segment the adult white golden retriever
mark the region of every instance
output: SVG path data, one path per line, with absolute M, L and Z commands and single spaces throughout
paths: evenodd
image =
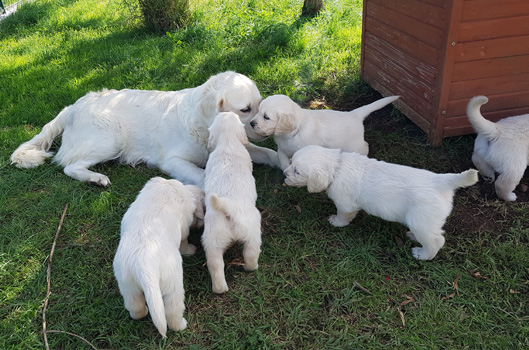
M 22 168 L 31 168 L 41 164 L 53 154 L 48 152 L 54 139 L 62 133 L 62 143 L 53 161 L 64 167 L 65 174 L 80 181 L 93 183 L 107 187 L 110 183 L 108 176 L 88 170 L 92 165 L 114 159 L 133 165 L 141 161 L 158 168 L 172 177 L 186 183 L 203 186 L 204 169 L 209 154 L 206 148 L 209 127 L 218 113 L 222 111 L 232 111 L 247 125 L 257 112 L 261 97 L 255 83 L 244 75 L 228 71 L 211 77 L 201 86 L 178 91 L 108 90 L 89 93 L 61 111 L 57 117 L 43 127 L 42 131 L 31 140 L 19 146 L 11 156 L 11 162 Z M 255 162 L 276 165 L 277 156 L 275 151 L 253 145 L 247 145 Z M 246 130 L 250 138 L 260 139 L 248 126 Z
M 182 262 L 181 254 L 190 255 L 195 254 L 196 248 L 188 243 L 189 227 L 203 224 L 204 212 L 204 195 L 201 189 L 193 185 L 184 185 L 176 180 L 168 180 L 158 177 L 149 180 L 124 215 L 121 225 L 121 236 L 113 264 L 115 276 L 121 293 L 124 299 L 124 304 L 133 319 L 139 319 L 150 313 L 153 322 L 162 336 L 166 336 L 167 327 L 178 332 L 186 328 L 187 322 L 183 316 L 185 308 Z
M 212 151 L 206 165 L 205 172 L 205 182 L 206 212 L 204 222 L 204 232 L 202 236 L 202 244 L 206 254 L 208 270 L 211 276 L 213 292 L 220 294 L 228 291 L 228 286 L 225 279 L 223 254 L 234 242 L 243 242 L 244 270 L 251 271 L 257 269 L 261 243 L 261 217 L 256 205 L 257 196 L 255 182 L 252 172 L 252 163 L 248 152 L 245 147 L 248 143 L 248 138 L 244 130 L 244 126 L 234 113 L 219 113 L 209 130 L 210 132 L 208 146 Z
M 307 146 L 294 154 L 291 165 L 284 171 L 287 185 L 299 187 L 307 186 L 309 192 L 320 192 L 325 190 L 336 206 L 337 214 L 328 218 L 331 224 L 338 227 L 347 226 L 361 210 L 386 220 L 402 223 L 410 229 L 408 236 L 417 241 L 423 246 L 412 248 L 412 253 L 415 258 L 423 260 L 433 259 L 445 242 L 443 226 L 452 209 L 453 194 L 456 189 L 472 185 L 477 182 L 477 171 L 472 169 L 459 174 L 438 174 L 425 170 L 383 162 L 355 153 L 343 153 L 337 149 L 328 149 L 317 146 Z
M 397 100 L 400 96 L 392 96 L 380 99 L 372 103 L 348 112 L 329 110 L 317 110 L 303 109 L 286 95 L 272 95 L 260 102 L 258 114 L 251 120 L 250 125 L 257 134 L 264 137 L 274 135 L 274 139 L 277 144 L 277 153 L 280 167 L 283 171 L 290 163 L 290 159 L 297 150 L 309 145 L 318 145 L 323 147 L 340 149 L 345 152 L 357 152 L 367 156 L 369 149 L 368 144 L 364 139 L 364 128 L 363 121 L 370 113 L 381 108 Z
M 522 178 L 529 162 L 529 114 L 510 117 L 501 120 L 496 123 L 490 121 L 481 116 L 480 106 L 488 102 L 488 98 L 484 96 L 476 96 L 470 100 L 467 106 L 467 115 L 474 129 L 478 135 L 475 141 L 472 161 L 484 178 L 494 182 L 496 173 L 500 173 L 495 182 L 496 193 L 499 198 L 506 201 L 515 201 L 517 197 L 514 191 Z

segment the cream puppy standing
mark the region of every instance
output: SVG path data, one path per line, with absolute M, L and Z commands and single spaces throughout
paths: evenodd
M 48 152 L 55 138 L 62 134 L 62 143 L 53 161 L 64 167 L 65 174 L 80 181 L 106 186 L 110 184 L 109 178 L 105 175 L 88 170 L 92 165 L 114 159 L 132 165 L 142 162 L 158 168 L 172 177 L 186 183 L 203 186 L 204 169 L 208 156 L 207 145 L 208 129 L 217 114 L 222 111 L 231 111 L 238 115 L 242 122 L 248 124 L 257 111 L 261 96 L 254 82 L 244 75 L 233 72 L 224 72 L 211 77 L 203 85 L 178 91 L 108 90 L 89 93 L 70 106 L 63 109 L 57 117 L 43 127 L 42 131 L 31 140 L 20 145 L 11 156 L 11 162 L 21 168 L 32 168 L 41 164 L 53 154 Z M 275 151 L 249 144 L 248 148 L 255 162 L 277 166 L 277 156 Z M 247 131 L 250 138 L 260 139 L 248 125 Z
M 273 135 L 278 147 L 277 153 L 280 167 L 283 171 L 290 163 L 290 159 L 297 150 L 309 145 L 317 145 L 328 148 L 336 148 L 346 152 L 357 152 L 367 156 L 369 149 L 368 144 L 364 139 L 364 128 L 363 121 L 370 113 L 381 108 L 397 100 L 400 96 L 392 96 L 380 99 L 370 104 L 348 112 L 328 110 L 315 110 L 303 109 L 288 97 L 284 95 L 272 95 L 260 102 L 258 114 L 251 120 L 250 125 L 258 135 L 265 136 Z
M 188 242 L 189 227 L 193 225 L 198 226 L 203 224 L 204 212 L 203 206 L 204 194 L 197 186 L 185 185 L 176 180 L 168 180 L 158 177 L 149 180 L 124 215 L 121 225 L 121 238 L 113 263 L 114 271 L 120 291 L 124 299 L 124 304 L 133 319 L 140 319 L 150 312 L 152 320 L 161 335 L 165 338 L 167 327 L 176 331 L 185 330 L 187 323 L 183 315 L 185 308 L 182 263 L 181 254 L 193 255 L 197 248 Z
M 497 196 L 506 201 L 515 201 L 517 197 L 513 192 L 523 176 L 529 161 L 529 114 L 506 118 L 494 123 L 484 118 L 480 112 L 480 106 L 488 102 L 488 98 L 484 96 L 477 96 L 471 99 L 467 107 L 467 115 L 474 129 L 478 135 L 475 142 L 472 160 L 482 176 L 491 181 L 495 181 L 495 173 L 499 173 L 495 186 Z
M 243 125 L 234 113 L 219 113 L 209 130 L 210 133 L 208 147 L 212 150 L 205 169 L 205 180 L 206 212 L 204 222 L 204 232 L 202 236 L 202 242 L 206 255 L 208 268 L 211 276 L 213 292 L 220 294 L 228 291 L 228 286 L 225 279 L 223 254 L 235 241 L 243 242 L 244 270 L 251 271 L 257 269 L 261 243 L 261 217 L 256 205 L 257 194 L 254 179 L 252 173 L 252 162 L 245 146 L 248 142 Z
M 309 192 L 320 192 L 325 190 L 336 206 L 337 214 L 328 218 L 331 224 L 338 227 L 347 226 L 360 210 L 389 221 L 399 222 L 405 225 L 412 231 L 407 234 L 410 238 L 419 242 L 423 246 L 412 248 L 412 253 L 415 258 L 423 260 L 433 259 L 445 242 L 443 226 L 452 209 L 453 194 L 456 189 L 472 185 L 477 182 L 477 171 L 472 169 L 459 174 L 438 174 L 425 170 L 383 162 L 355 153 L 344 153 L 336 149 L 327 149 L 317 146 L 308 146 L 295 153 L 290 166 L 284 172 L 287 185 L 299 187 L 307 185 Z

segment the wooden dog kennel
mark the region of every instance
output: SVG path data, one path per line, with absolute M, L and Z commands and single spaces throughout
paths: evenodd
M 429 141 L 435 146 L 440 145 L 443 138 L 474 132 L 466 116 L 466 106 L 470 98 L 476 95 L 486 95 L 490 102 L 482 107 L 482 114 L 493 122 L 505 117 L 529 113 L 529 0 L 364 0 L 361 65 L 361 78 L 383 95 L 400 95 L 401 99 L 394 103 L 404 114 L 428 134 Z

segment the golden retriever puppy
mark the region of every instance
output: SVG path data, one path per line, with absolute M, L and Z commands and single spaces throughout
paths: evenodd
M 209 130 L 209 136 L 208 147 L 212 150 L 205 169 L 205 182 L 206 212 L 204 222 L 204 232 L 202 236 L 202 244 L 206 254 L 208 270 L 211 276 L 213 292 L 220 294 L 228 291 L 228 286 L 225 279 L 223 253 L 236 241 L 243 243 L 244 270 L 251 271 L 257 269 L 261 243 L 261 217 L 256 205 L 257 196 L 255 182 L 252 172 L 252 162 L 245 146 L 248 142 L 244 126 L 234 113 L 219 113 Z
M 156 176 L 147 182 L 122 219 L 120 242 L 113 262 L 114 272 L 121 293 L 124 299 L 124 304 L 133 319 L 139 319 L 150 313 L 153 322 L 161 335 L 166 336 L 167 327 L 178 332 L 186 328 L 187 323 L 183 315 L 185 310 L 182 259 L 181 255 L 193 255 L 197 248 L 188 242 L 189 227 L 202 225 L 204 216 L 204 195 L 201 189 L 193 185 L 184 185 L 176 180 L 167 180 Z
M 529 114 L 506 118 L 495 123 L 486 119 L 481 115 L 480 106 L 488 102 L 488 98 L 484 96 L 476 96 L 470 100 L 467 106 L 467 115 L 474 129 L 478 135 L 475 141 L 472 161 L 484 178 L 490 181 L 495 181 L 495 173 L 499 173 L 495 186 L 497 196 L 501 199 L 507 201 L 515 201 L 517 197 L 514 191 L 522 178 L 529 162 Z
M 473 185 L 477 182 L 477 171 L 472 169 L 459 174 L 438 174 L 425 170 L 378 161 L 357 153 L 346 153 L 336 149 L 328 149 L 317 146 L 307 146 L 294 154 L 291 165 L 284 171 L 287 185 L 298 187 L 307 186 L 309 192 L 320 192 L 325 190 L 336 206 L 337 214 L 328 218 L 331 224 L 338 227 L 347 226 L 360 210 L 389 221 L 402 223 L 410 229 L 408 236 L 423 246 L 412 248 L 412 253 L 415 258 L 423 260 L 432 260 L 445 243 L 443 227 L 448 216 L 451 212 L 454 193 L 456 189 Z
M 329 110 L 315 110 L 303 109 L 288 97 L 284 95 L 272 95 L 260 102 L 258 114 L 251 120 L 250 125 L 258 135 L 265 136 L 274 135 L 274 139 L 277 144 L 277 153 L 280 167 L 283 171 L 290 163 L 290 159 L 297 150 L 309 145 L 317 145 L 328 148 L 336 148 L 346 152 L 357 152 L 367 156 L 369 149 L 368 144 L 364 139 L 364 128 L 363 121 L 370 113 L 381 108 L 397 100 L 399 96 L 386 97 L 367 105 L 348 112 Z
M 209 126 L 220 111 L 233 111 L 244 123 L 248 123 L 257 112 L 261 97 L 255 83 L 246 76 L 233 72 L 224 72 L 211 77 L 203 85 L 178 91 L 108 90 L 89 93 L 70 106 L 62 110 L 57 117 L 43 127 L 42 131 L 31 140 L 19 146 L 11 156 L 11 162 L 21 168 L 31 168 L 42 164 L 52 153 L 48 152 L 54 139 L 62 134 L 62 143 L 53 161 L 64 167 L 65 174 L 80 181 L 106 186 L 110 184 L 108 176 L 88 170 L 93 165 L 114 159 L 127 164 L 146 163 L 185 183 L 203 186 L 204 169 L 208 156 L 207 143 Z M 249 144 L 249 149 L 256 162 L 277 166 L 277 156 L 275 151 Z M 259 138 L 248 125 L 247 130 L 249 137 Z

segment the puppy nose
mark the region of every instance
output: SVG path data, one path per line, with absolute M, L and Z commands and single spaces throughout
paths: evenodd
M 251 121 L 250 124 L 251 127 L 254 128 L 256 124 L 256 122 L 255 121 Z

